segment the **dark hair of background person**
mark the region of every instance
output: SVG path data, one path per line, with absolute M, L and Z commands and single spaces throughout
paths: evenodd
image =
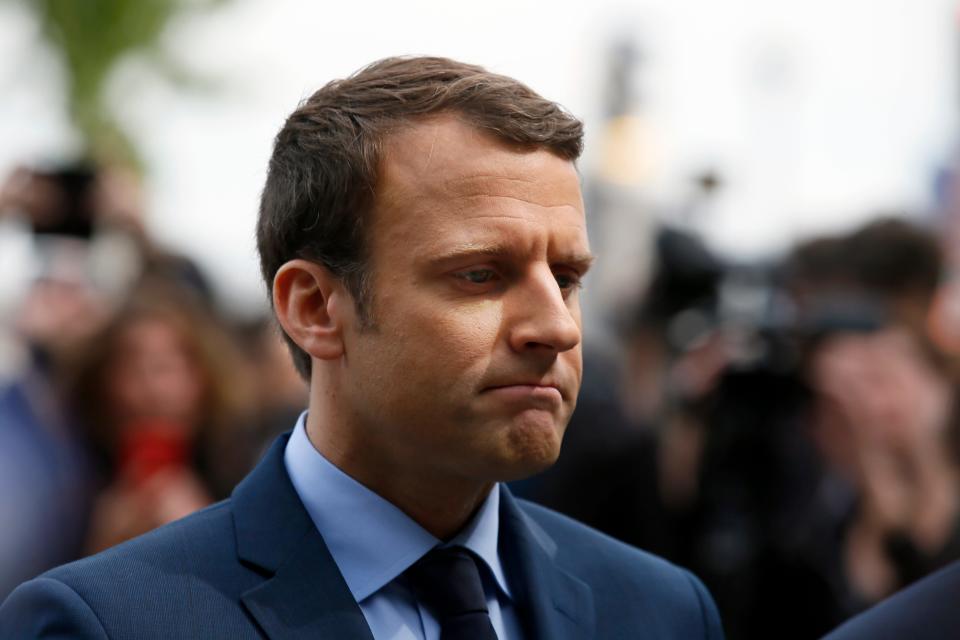
M 808 241 L 796 247 L 788 258 L 786 267 L 792 283 L 808 284 L 816 287 L 837 286 L 866 289 L 871 293 L 888 298 L 910 296 L 917 298 L 918 302 L 929 303 L 939 285 L 943 269 L 940 249 L 936 237 L 931 231 L 905 220 L 892 217 L 881 217 L 844 236 L 825 236 Z
M 940 247 L 933 232 L 901 219 L 883 217 L 853 232 L 847 240 L 848 249 L 855 275 L 863 286 L 882 295 L 893 298 L 902 297 L 914 299 L 921 306 L 929 305 L 940 283 L 943 268 Z
M 328 83 L 295 109 L 277 136 L 261 201 L 256 235 L 263 277 L 271 294 L 273 278 L 284 262 L 298 257 L 320 263 L 344 281 L 356 303 L 361 322 L 371 325 L 365 254 L 366 223 L 374 201 L 384 138 L 419 118 L 446 112 L 465 116 L 471 124 L 509 144 L 531 149 L 544 148 L 567 160 L 577 160 L 582 150 L 583 124 L 558 105 L 544 98 L 514 79 L 486 71 L 480 67 L 438 57 L 394 57 L 377 61 L 347 78 Z M 299 373 L 309 380 L 311 365 L 309 356 L 284 335 Z
M 103 479 L 110 480 L 117 471 L 123 425 L 115 413 L 115 403 L 108 380 L 112 368 L 122 355 L 120 341 L 128 329 L 140 322 L 158 320 L 175 331 L 189 355 L 198 367 L 203 387 L 191 445 L 192 463 L 216 497 L 224 497 L 247 470 L 249 465 L 239 424 L 249 411 L 247 384 L 241 373 L 239 352 L 225 328 L 192 296 L 173 283 L 158 281 L 144 281 L 101 331 L 66 360 L 63 383 L 69 406 L 88 440 Z

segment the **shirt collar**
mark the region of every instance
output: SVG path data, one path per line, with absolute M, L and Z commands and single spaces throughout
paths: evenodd
M 398 508 L 339 469 L 315 449 L 306 434 L 305 423 L 307 413 L 302 413 L 285 449 L 284 461 L 293 486 L 326 544 L 356 601 L 361 602 L 392 581 L 434 547 L 460 545 L 466 547 L 483 560 L 503 594 L 511 597 L 497 550 L 499 526 L 499 488 L 493 488 L 474 517 L 454 539 L 445 544 L 424 529 Z

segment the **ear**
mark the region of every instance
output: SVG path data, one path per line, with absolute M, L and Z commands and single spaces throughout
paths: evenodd
M 324 360 L 337 359 L 344 354 L 343 330 L 353 304 L 352 299 L 340 280 L 324 266 L 302 259 L 295 259 L 283 264 L 275 275 L 273 285 L 273 302 L 278 321 L 289 337 L 301 348 L 313 357 Z

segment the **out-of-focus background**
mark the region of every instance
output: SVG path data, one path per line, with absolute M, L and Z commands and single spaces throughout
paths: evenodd
M 44 568 L 100 550 L 226 496 L 275 435 L 291 427 L 307 396 L 270 322 L 255 255 L 253 228 L 273 136 L 296 104 L 324 83 L 387 55 L 424 53 L 459 58 L 519 78 L 586 121 L 587 151 L 580 163 L 597 266 L 584 291 L 587 325 L 585 386 L 558 466 L 514 490 L 696 571 L 714 591 L 730 638 L 812 638 L 960 554 L 960 287 L 955 276 L 960 268 L 960 4 L 955 0 L 738 0 L 532 1 L 315 3 L 273 0 L 0 0 L 0 523 L 0 596 Z

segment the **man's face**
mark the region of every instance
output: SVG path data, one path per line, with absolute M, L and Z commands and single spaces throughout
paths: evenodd
M 517 151 L 449 115 L 422 121 L 387 138 L 369 235 L 373 328 L 354 322 L 346 329 L 342 387 L 353 427 L 363 439 L 365 459 L 386 469 L 416 465 L 437 476 L 491 482 L 525 477 L 550 465 L 558 455 L 563 432 L 573 410 L 581 379 L 581 319 L 578 286 L 590 262 L 582 199 L 574 165 L 545 150 Z

